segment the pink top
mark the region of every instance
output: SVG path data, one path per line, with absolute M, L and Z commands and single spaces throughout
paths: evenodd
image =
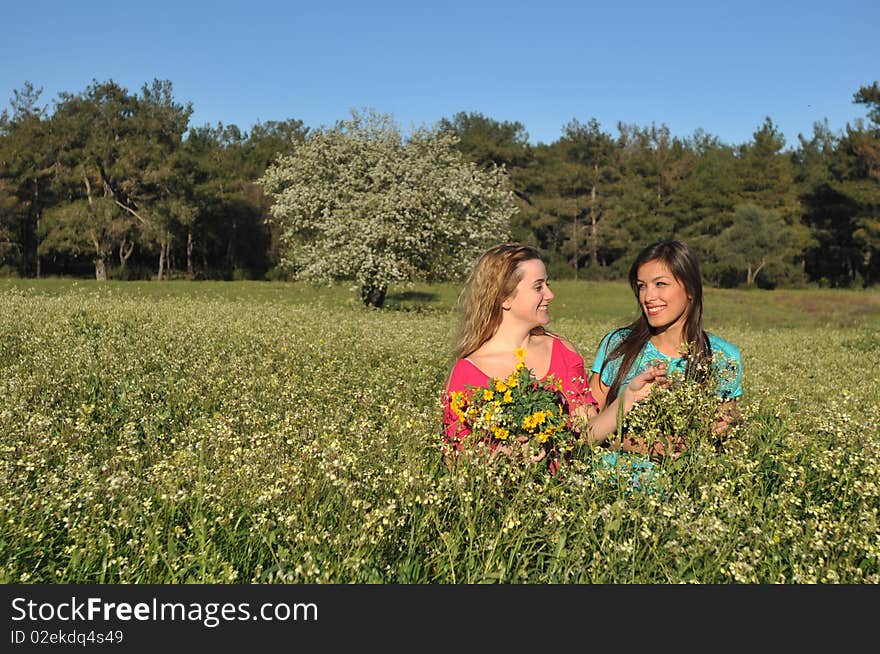
M 588 403 L 598 406 L 587 385 L 584 360 L 578 353 L 570 349 L 558 338 L 554 336 L 552 345 L 550 365 L 544 380 L 551 375 L 561 380 L 564 394 L 570 406 L 581 406 Z M 450 393 L 467 391 L 467 386 L 486 386 L 490 378 L 467 359 L 459 359 L 453 368 L 447 380 L 443 397 L 444 413 L 443 417 L 444 431 L 444 440 L 455 449 L 459 449 L 461 438 L 470 434 L 470 429 L 460 421 L 450 407 Z

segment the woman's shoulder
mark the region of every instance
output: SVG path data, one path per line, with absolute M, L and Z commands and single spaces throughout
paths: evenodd
M 554 345 L 558 344 L 562 347 L 563 351 L 571 352 L 576 354 L 577 350 L 576 346 L 568 339 L 557 334 L 550 335 L 554 342 Z
M 461 358 L 456 361 L 447 379 L 446 386 L 446 390 L 450 392 L 456 392 L 466 390 L 466 386 L 477 386 L 484 385 L 488 378 L 473 362 L 466 358 Z
M 569 340 L 558 335 L 553 335 L 553 354 L 558 353 L 567 366 L 578 365 L 584 365 L 584 360 L 582 356 L 578 351 L 575 345 Z
M 734 344 L 720 336 L 709 332 L 707 332 L 708 339 L 713 352 L 721 352 L 727 359 L 741 360 L 741 353 L 739 348 Z
M 619 341 L 624 339 L 632 332 L 632 328 L 629 325 L 624 327 L 619 327 L 612 329 L 605 334 L 602 340 L 610 340 Z
M 600 344 L 600 350 L 602 351 L 609 352 L 622 342 L 633 330 L 629 327 L 620 327 L 608 331 L 603 337 Z

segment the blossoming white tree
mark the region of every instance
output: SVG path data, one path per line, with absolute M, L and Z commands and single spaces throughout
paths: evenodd
M 274 199 L 270 220 L 279 225 L 282 265 L 300 278 L 321 281 L 352 279 L 359 285 L 361 299 L 367 306 L 382 307 L 390 283 L 421 279 L 438 280 L 459 278 L 472 264 L 475 256 L 483 249 L 509 237 L 510 218 L 517 210 L 502 168 L 483 170 L 465 160 L 456 148 L 456 137 L 433 129 L 417 128 L 406 140 L 390 116 L 370 112 L 352 112 L 352 119 L 338 122 L 334 128 L 317 131 L 303 142 L 294 144 L 293 154 L 277 158 L 258 182 Z

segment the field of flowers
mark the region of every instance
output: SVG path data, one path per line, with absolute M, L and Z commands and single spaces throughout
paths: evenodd
M 723 452 L 696 446 L 662 469 L 651 492 L 633 491 L 594 464 L 598 453 L 585 451 L 555 476 L 512 465 L 463 465 L 450 474 L 441 457 L 439 393 L 449 364 L 451 336 L 457 325 L 454 285 L 398 292 L 384 311 L 365 311 L 348 289 L 270 283 L 97 283 L 0 281 L 0 580 L 4 583 L 475 583 L 880 583 L 880 299 L 876 293 L 707 291 L 707 327 L 740 346 L 745 362 L 744 420 Z M 623 284 L 557 283 L 552 327 L 576 344 L 589 363 L 603 332 L 629 318 L 635 305 Z

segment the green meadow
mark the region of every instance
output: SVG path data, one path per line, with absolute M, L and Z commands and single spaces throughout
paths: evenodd
M 661 466 L 651 492 L 635 490 L 595 464 L 601 452 L 585 449 L 553 477 L 536 468 L 475 461 L 447 471 L 440 450 L 440 391 L 451 361 L 459 284 L 392 288 L 384 310 L 365 310 L 351 287 L 268 282 L 108 282 L 49 280 L 0 280 L 0 580 L 4 583 L 807 583 L 879 583 L 880 571 L 880 292 L 831 290 L 753 291 L 706 289 L 705 327 L 740 346 L 744 360 L 743 419 L 722 451 L 697 446 Z M 561 281 L 553 284 L 552 328 L 573 342 L 589 364 L 604 332 L 633 318 L 636 304 L 626 284 Z

